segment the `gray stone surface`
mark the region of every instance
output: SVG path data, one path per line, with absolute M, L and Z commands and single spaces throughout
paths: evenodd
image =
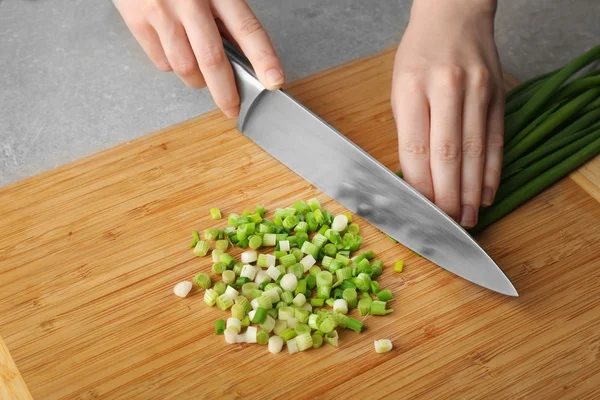
M 156 71 L 133 39 L 110 1 L 54 0 L 0 0 L 0 187 L 13 182 L 209 111 L 215 107 L 206 91 L 189 89 L 183 86 L 174 75 Z M 398 42 L 408 21 L 410 0 L 251 0 L 250 3 L 268 30 L 282 59 L 289 81 L 377 52 Z M 496 32 L 499 49 L 504 68 L 519 78 L 526 78 L 556 67 L 600 41 L 600 2 L 596 0 L 513 0 L 500 2 Z

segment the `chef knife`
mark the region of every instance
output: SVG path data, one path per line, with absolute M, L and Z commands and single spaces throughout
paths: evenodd
M 511 296 L 519 296 L 510 281 L 492 259 L 463 228 L 426 198 L 283 90 L 267 91 L 256 77 L 248 61 L 230 43 L 224 42 L 225 50 L 233 68 L 240 96 L 240 111 L 237 129 L 290 169 L 353 212 L 360 216 L 394 239 L 441 267 L 467 280 L 497 292 Z

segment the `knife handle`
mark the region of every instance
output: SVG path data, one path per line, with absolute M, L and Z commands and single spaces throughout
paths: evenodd
M 239 131 L 243 132 L 244 125 L 247 118 L 257 100 L 266 90 L 266 89 L 257 78 L 255 73 L 249 62 L 231 43 L 224 39 L 223 41 L 225 52 L 231 64 L 233 69 L 240 98 L 240 112 L 238 118 L 237 126 Z

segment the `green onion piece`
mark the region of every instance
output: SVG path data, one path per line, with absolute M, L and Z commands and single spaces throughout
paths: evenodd
M 260 325 L 260 327 L 268 332 L 270 332 L 274 330 L 277 322 L 275 318 L 271 315 L 267 315 L 266 319 L 264 323 Z
M 323 248 L 323 251 L 326 257 L 328 257 L 330 260 L 332 257 L 336 257 L 337 249 L 335 245 L 331 243 L 327 243 Z
M 294 318 L 295 312 L 294 308 L 290 307 L 283 307 L 278 310 L 278 319 L 281 320 L 285 321 L 291 319 L 289 318 Z
M 254 289 L 252 292 L 250 297 L 253 299 L 257 299 L 261 297 L 263 295 L 263 291 L 259 289 Z
M 337 325 L 334 319 L 330 317 L 327 317 L 321 322 L 319 326 L 319 330 L 325 333 L 328 333 L 334 331 L 334 330 Z
M 227 267 L 228 269 L 233 267 L 235 265 L 236 261 L 234 257 L 227 253 L 220 254 L 219 261 L 224 263 Z
M 287 272 L 292 274 L 295 275 L 297 279 L 300 279 L 304 274 L 304 267 L 303 265 L 299 263 L 296 263 L 290 266 L 289 265 Z
M 250 320 L 248 315 L 246 315 L 241 321 L 241 325 L 244 327 L 246 327 L 250 326 Z
M 354 238 L 349 247 L 349 250 L 353 252 L 359 250 L 361 246 L 363 241 L 363 237 L 359 235 L 355 235 Z
M 336 288 L 334 291 L 333 296 L 331 296 L 335 299 L 341 299 L 343 296 L 343 290 L 340 288 Z
M 324 256 L 321 263 L 324 268 L 329 269 L 331 261 L 335 260 L 331 257 L 326 255 L 327 256 Z
M 375 258 L 376 257 L 376 253 L 372 250 L 369 250 L 369 251 L 362 253 L 368 260 L 371 260 Z
M 359 226 L 355 223 L 351 223 L 347 228 L 347 232 L 357 235 L 360 231 L 360 230 Z
M 325 235 L 325 231 L 326 233 L 330 228 L 330 226 L 328 225 L 322 225 L 318 232 L 321 235 Z M 326 238 L 328 239 L 327 235 Z
M 275 309 L 278 311 L 280 309 L 284 307 L 286 307 L 289 305 L 287 304 L 283 301 L 279 301 L 276 305 Z
M 332 307 L 334 312 L 342 314 L 347 314 L 348 312 L 348 306 L 347 302 L 343 298 L 339 298 L 334 301 L 334 305 Z
M 277 293 L 278 295 L 282 295 L 280 294 L 284 292 L 283 291 L 276 283 L 271 283 L 273 282 L 269 283 L 265 286 L 264 290 L 267 291 L 274 289 Z M 279 301 L 279 297 L 278 296 L 276 301 Z
M 286 233 L 276 233 L 276 241 L 278 242 L 282 241 L 287 240 L 288 236 L 290 236 Z
M 370 290 L 371 286 L 371 279 L 368 274 L 363 273 L 359 273 L 357 277 L 355 278 L 354 282 L 359 290 L 363 292 L 366 292 Z
M 341 282 L 347 279 L 351 279 L 352 277 L 352 268 L 348 267 L 344 267 L 336 270 L 336 274 L 337 280 L 341 285 Z
M 308 321 L 308 325 L 313 329 L 318 329 L 320 322 L 320 316 L 316 314 L 310 314 Z
M 259 225 L 259 233 L 267 234 L 268 233 L 274 233 L 275 231 L 275 230 L 274 226 L 265 224 L 266 223 L 263 223 Z
M 294 297 L 293 293 L 288 291 L 284 291 L 281 296 L 281 300 L 287 304 L 290 305 L 293 301 Z
M 274 268 L 277 268 L 280 273 L 280 275 L 279 279 L 281 279 L 286 273 L 287 275 L 287 267 L 286 267 L 282 265 L 279 265 Z
M 362 261 L 366 259 L 367 259 L 365 253 L 361 253 L 353 259 L 354 263 L 357 265 Z
M 313 214 L 315 218 L 315 221 L 320 225 L 324 223 L 324 216 L 320 209 L 316 209 L 318 210 L 313 210 Z
M 307 201 L 308 208 L 309 206 L 312 211 L 319 210 L 321 209 L 320 203 L 317 198 L 312 198 Z
M 194 248 L 196 245 L 200 240 L 200 239 L 199 235 L 197 231 L 192 231 L 192 240 L 190 243 L 190 248 Z
M 309 270 L 309 274 L 314 275 L 316 277 L 319 272 L 321 272 L 321 270 L 318 266 L 314 265 Z
M 212 268 L 212 272 L 216 274 L 222 274 L 227 268 L 227 266 L 222 262 L 217 262 L 213 264 Z
M 269 288 L 265 287 L 265 289 L 263 293 L 263 295 L 268 296 L 271 300 L 271 304 L 275 304 L 280 301 L 280 296 L 279 287 L 275 288 L 271 287 Z M 271 286 L 270 284 L 266 286 Z
M 265 233 L 262 239 L 262 244 L 265 246 L 275 246 L 276 244 L 276 234 L 272 233 Z
M 238 241 L 236 245 L 238 246 L 236 247 L 242 248 L 244 249 L 248 247 L 249 243 L 248 237 L 243 239 L 239 240 Z
M 371 292 L 376 295 L 377 295 L 378 291 L 379 293 L 380 287 L 379 282 L 375 281 L 372 281 L 371 284 Z
M 397 260 L 394 267 L 394 271 L 397 272 L 401 273 L 403 271 L 404 261 L 402 260 Z
M 263 220 L 262 216 L 260 214 L 256 213 L 250 216 L 251 221 L 256 224 L 258 224 L 262 222 Z
M 294 229 L 295 232 L 298 233 L 300 232 L 305 233 L 308 231 L 308 225 L 306 222 L 302 221 L 301 221 L 299 222 L 298 222 Z
M 211 307 L 214 306 L 217 300 L 220 295 L 217 294 L 215 290 L 209 288 L 205 291 L 203 300 L 207 305 Z
M 259 236 L 257 235 L 253 235 L 249 237 L 249 242 L 248 244 L 250 248 L 255 250 L 260 248 L 261 247 L 263 243 L 263 239 Z
M 329 271 L 332 273 L 336 273 L 337 271 L 338 270 L 344 267 L 343 263 L 340 261 L 336 259 L 333 259 L 330 263 L 329 267 Z
M 302 200 L 298 200 L 300 201 L 295 202 L 292 207 L 295 209 L 297 213 L 304 213 L 309 210 L 310 207 Z
M 218 335 L 222 335 L 224 331 L 226 328 L 226 324 L 224 320 L 220 319 L 216 321 L 215 326 L 215 333 Z
M 340 233 L 336 231 L 332 230 L 329 230 L 329 236 L 326 236 L 330 242 L 337 245 L 342 243 L 342 239 Z
M 228 226 L 232 227 L 237 228 L 238 224 L 238 220 L 240 217 L 240 216 L 234 213 L 230 213 L 228 217 Z
M 346 328 L 354 331 L 358 333 L 360 333 L 361 332 L 364 325 L 363 322 L 360 321 L 354 318 L 348 318 L 347 322 L 346 323 Z
M 263 293 L 260 297 L 257 298 L 257 300 L 259 307 L 261 307 L 267 309 L 267 310 L 272 308 L 272 303 L 271 298 Z
M 297 241 L 297 245 L 300 249 L 307 240 L 308 242 L 308 234 L 303 232 L 298 232 L 297 234 L 296 232 Z
M 389 309 L 391 310 L 386 309 L 387 303 L 383 301 L 376 300 L 371 303 L 370 312 L 371 315 L 385 315 L 390 313 L 394 310 Z
M 278 226 L 283 227 L 283 219 L 281 215 L 276 215 L 274 218 L 274 222 L 275 226 Z
M 300 262 L 300 261 L 304 256 L 303 252 L 299 249 L 297 248 L 293 248 L 290 250 L 290 254 L 294 256 L 295 260 L 295 262 Z
M 326 286 L 332 287 L 331 286 L 333 282 L 333 277 L 331 273 L 327 271 L 322 271 L 317 274 L 316 278 L 317 282 L 317 287 Z
M 234 298 L 235 305 L 239 305 L 242 309 L 244 313 L 248 313 L 253 310 L 252 309 L 251 305 L 247 298 L 243 296 L 239 295 Z M 238 319 L 242 319 L 243 317 L 242 318 L 238 318 Z
M 383 289 L 385 290 L 380 290 L 376 295 L 380 301 L 386 301 L 393 300 L 393 297 L 389 289 Z
M 383 261 L 379 260 L 375 260 L 371 263 L 372 275 L 375 276 L 379 276 L 382 274 L 383 268 Z
M 193 252 L 195 256 L 201 257 L 205 256 L 208 252 L 209 248 L 209 243 L 205 241 L 198 241 L 195 247 Z
M 231 307 L 234 303 L 232 299 L 226 294 L 222 294 L 216 299 L 216 303 L 217 307 L 224 311 Z
M 204 239 L 207 240 L 218 240 L 219 230 L 215 228 L 209 228 L 205 230 L 204 235 Z
M 315 259 L 317 259 L 319 254 L 319 247 L 314 244 L 307 241 L 305 241 L 302 245 L 301 249 L 304 254 L 308 254 L 312 255 Z
M 349 308 L 356 308 L 358 303 L 357 293 L 355 289 L 351 288 L 349 288 L 343 290 L 343 298 L 347 303 Z
M 258 307 L 252 319 L 251 318 L 252 323 L 259 324 L 261 324 L 265 322 L 267 315 L 267 311 L 266 309 L 262 307 Z
M 335 300 L 335 299 L 330 297 L 325 300 L 326 305 L 330 307 L 333 307 Z
M 222 216 L 220 210 L 217 208 L 211 208 L 210 210 L 210 214 L 213 220 L 218 220 L 222 218 Z
M 265 213 L 266 213 L 266 209 L 264 205 L 256 205 L 254 212 L 262 217 L 264 217 Z
M 325 224 L 330 225 L 332 224 L 332 220 L 333 220 L 331 213 L 327 210 L 322 210 L 323 216 L 324 216 L 324 220 Z
M 216 282 L 213 287 L 213 288 L 218 295 L 224 294 L 227 286 L 226 283 L 222 282 Z
M 199 273 L 192 279 L 192 283 L 196 285 L 198 288 L 203 289 L 207 289 L 211 287 L 212 283 L 210 276 L 204 273 Z
M 327 242 L 327 238 L 319 233 L 318 233 L 313 237 L 312 241 L 312 245 L 313 244 L 319 248 L 319 249 L 323 247 Z M 316 258 L 314 255 L 313 256 Z
M 278 310 L 274 308 L 270 308 L 272 309 L 267 310 L 267 314 L 273 319 L 277 318 L 278 314 Z
M 317 223 L 313 212 L 308 212 L 305 216 L 305 220 L 308 225 L 308 232 L 313 232 L 317 231 L 319 225 Z
M 324 299 L 312 298 L 311 297 L 310 302 L 311 306 L 316 307 L 323 307 L 324 303 Z
M 222 279 L 225 284 L 233 284 L 236 280 L 236 275 L 234 271 L 230 270 L 225 270 L 227 271 L 223 271 L 222 275 Z
M 296 337 L 297 335 L 297 333 L 293 330 L 289 328 L 287 328 L 278 336 L 286 342 Z
M 368 315 L 370 313 L 370 309 L 372 302 L 372 301 L 371 297 L 367 294 L 367 295 L 362 297 L 358 302 L 358 307 L 359 315 L 364 316 Z
M 299 334 L 298 335 L 295 339 L 296 344 L 298 351 L 304 351 L 313 347 L 313 342 L 312 337 L 310 333 L 310 329 L 309 327 L 309 331 Z
M 350 280 L 344 280 L 343 282 L 342 280 L 341 286 L 340 284 L 341 289 L 346 290 L 344 289 L 352 288 L 356 289 L 357 286 Z
M 228 240 L 224 240 L 226 239 L 222 240 L 217 240 L 215 244 L 215 248 L 224 252 L 225 251 L 228 249 L 228 244 L 229 246 Z
M 299 279 L 297 283 L 297 285 L 294 291 L 295 296 L 296 295 L 305 293 L 307 288 L 307 283 L 305 279 Z
M 283 227 L 289 230 L 293 229 L 299 222 L 299 218 L 297 216 L 293 215 L 288 215 L 283 221 Z
M 351 260 L 347 257 L 343 255 L 338 253 L 336 256 L 336 260 L 341 261 L 344 266 L 348 266 L 350 264 Z
M 264 268 L 268 267 L 267 254 L 259 254 L 257 258 L 257 266 Z
M 269 338 L 269 334 L 266 330 L 262 329 L 261 329 L 257 332 L 257 336 L 256 339 L 258 344 L 260 344 L 264 345 L 268 344 Z
M 246 313 L 242 305 L 238 304 L 234 304 L 231 308 L 231 314 L 232 318 L 235 318 L 240 320 L 241 321 L 244 317 Z
M 306 283 L 306 286 L 307 290 L 312 290 L 316 285 L 316 276 L 312 274 L 308 274 L 305 279 Z
M 242 213 L 242 217 L 247 217 L 251 215 L 251 211 L 249 210 L 244 210 Z
M 257 286 L 254 282 L 248 282 L 248 283 L 243 284 L 241 289 L 244 296 L 249 298 L 250 297 L 251 297 L 252 290 L 254 290 L 258 287 Z
M 299 323 L 306 324 L 308 321 L 310 314 L 311 313 L 307 310 L 302 308 L 298 308 L 294 309 L 294 317 Z
M 343 327 L 341 328 L 346 328 L 347 320 L 350 318 L 345 315 L 334 311 L 329 314 L 334 320 L 338 326 Z
M 317 333 L 312 333 L 313 348 L 319 348 L 322 346 L 323 342 L 323 336 Z
M 280 263 L 285 266 L 288 267 L 296 263 L 297 262 L 296 257 L 292 254 L 287 254 L 282 257 L 279 258 Z
M 339 336 L 337 331 L 334 331 L 330 332 L 325 335 L 325 339 L 327 342 L 329 344 L 335 347 L 339 347 Z

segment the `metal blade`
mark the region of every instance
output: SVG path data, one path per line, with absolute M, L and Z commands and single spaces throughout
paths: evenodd
M 492 259 L 463 228 L 418 192 L 332 127 L 283 91 L 269 91 L 261 90 L 251 97 L 247 94 L 252 91 L 241 80 L 248 81 L 247 68 L 234 68 L 241 91 L 243 115 L 239 122 L 239 129 L 262 148 L 293 171 L 353 212 L 361 216 L 382 231 L 434 263 L 472 282 L 505 295 L 519 296 L 510 281 Z M 252 88 L 257 88 L 256 82 L 251 82 Z

